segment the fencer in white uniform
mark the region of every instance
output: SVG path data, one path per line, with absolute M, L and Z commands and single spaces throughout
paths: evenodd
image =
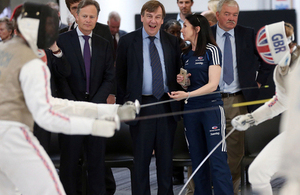
M 50 73 L 47 66 L 38 58 L 37 53 L 38 48 L 45 49 L 51 46 L 58 36 L 58 21 L 57 14 L 49 7 L 45 5 L 29 3 L 24 3 L 22 12 L 17 21 L 18 27 L 18 35 L 6 43 L 0 46 L 0 195 L 14 195 L 16 187 L 23 195 L 46 195 L 65 194 L 64 190 L 52 162 L 42 147 L 32 133 L 33 125 L 33 119 L 43 128 L 53 132 L 58 132 L 68 134 L 90 134 L 97 136 L 110 137 L 114 135 L 115 129 L 119 128 L 120 120 L 127 120 L 134 119 L 137 111 L 136 107 L 131 101 L 122 106 L 117 105 L 95 104 L 84 102 L 75 102 L 51 97 L 50 82 Z
M 256 42 L 258 51 L 265 61 L 270 64 L 278 64 L 275 68 L 273 77 L 276 88 L 276 94 L 270 100 L 253 112 L 245 115 L 239 115 L 232 120 L 233 127 L 241 131 L 247 130 L 250 126 L 257 125 L 280 114 L 286 110 L 290 96 L 287 89 L 287 81 L 294 73 L 300 58 L 298 58 L 300 53 L 300 47 L 294 47 L 293 40 L 293 28 L 289 23 L 279 22 L 269 25 L 267 25 L 261 29 L 258 33 Z M 262 150 L 249 167 L 249 180 L 252 186 L 252 191 L 261 195 L 272 195 L 271 179 L 276 175 L 282 175 L 279 172 L 282 155 L 282 150 L 284 143 L 286 131 L 277 136 Z M 270 51 L 267 53 L 267 47 Z
M 289 78 L 287 84 L 288 96 L 287 111 L 284 116 L 283 121 L 282 130 L 284 130 L 285 136 L 283 139 L 282 151 L 280 167 L 280 170 L 286 179 L 285 185 L 283 187 L 280 191 L 279 195 L 296 195 L 300 194 L 300 141 L 300 86 L 300 56 L 300 45 L 297 48 L 297 59 L 294 63 L 295 68 L 294 68 L 293 73 Z

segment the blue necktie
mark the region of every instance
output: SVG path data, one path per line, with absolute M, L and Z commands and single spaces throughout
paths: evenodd
M 232 50 L 230 38 L 230 34 L 226 32 L 224 34 L 225 38 L 224 51 L 224 63 L 223 70 L 224 68 L 223 75 L 223 79 L 226 84 L 229 85 L 233 82 L 234 78 L 233 71 L 233 67 Z
M 91 56 L 90 51 L 89 40 L 90 36 L 88 36 L 84 35 L 83 37 L 85 41 L 84 47 L 84 51 L 83 53 L 85 66 L 86 74 L 86 91 L 89 95 L 90 76 L 90 68 Z
M 151 63 L 152 71 L 152 92 L 153 96 L 159 99 L 163 96 L 164 92 L 164 87 L 163 80 L 162 69 L 159 55 L 156 47 L 154 43 L 154 41 L 155 37 L 149 36 L 150 41 L 150 45 L 149 47 Z

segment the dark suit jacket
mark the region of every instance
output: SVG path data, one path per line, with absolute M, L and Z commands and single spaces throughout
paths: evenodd
M 265 84 L 269 75 L 271 71 L 271 66 L 263 62 L 258 53 L 256 49 L 255 42 L 255 36 L 254 29 L 237 25 L 234 30 L 235 37 L 237 66 L 239 83 L 241 88 L 257 87 L 257 82 L 263 85 Z M 259 89 L 257 88 L 255 89 L 246 89 L 242 90 L 244 96 L 247 101 L 257 100 L 259 93 Z M 216 38 L 216 34 L 217 24 L 211 27 L 215 40 Z M 258 71 L 257 80 L 256 77 L 256 71 Z
M 123 30 L 119 30 L 118 34 L 119 32 L 119 37 L 121 37 L 127 34 L 127 32 Z
M 120 38 L 117 51 L 116 67 L 117 69 L 117 81 L 120 88 L 124 93 L 124 101 L 135 101 L 137 98 L 141 103 L 142 95 L 143 71 L 143 49 L 142 32 L 142 28 L 127 34 Z M 166 67 L 167 83 L 170 92 L 179 90 L 180 88 L 176 81 L 176 77 L 179 72 L 180 68 L 180 57 L 181 51 L 179 46 L 178 39 L 174 36 L 167 33 L 161 30 L 160 33 L 162 48 L 163 48 L 165 67 Z M 171 108 L 173 112 L 180 111 L 180 102 L 176 101 L 171 103 Z M 175 120 L 179 120 L 179 115 L 175 116 Z
M 60 31 L 66 28 L 68 29 L 69 26 L 63 23 L 62 24 L 60 20 L 59 28 L 59 32 Z
M 60 35 L 57 43 L 66 57 L 68 61 L 71 66 L 71 75 L 66 79 L 68 84 L 65 88 L 64 92 L 65 98 L 73 100 L 86 101 L 97 103 L 106 103 L 106 100 L 112 88 L 113 84 L 114 76 L 113 59 L 111 47 L 108 41 L 97 35 L 93 33 L 92 38 L 92 53 L 90 77 L 90 95 L 88 99 L 85 99 L 86 85 L 86 77 L 84 61 L 82 53 L 80 47 L 78 36 L 76 30 L 73 30 Z
M 71 68 L 65 56 L 63 54 L 63 56 L 59 58 L 55 57 L 50 49 L 46 49 L 45 52 L 47 56 L 47 65 L 51 73 L 50 84 L 52 95 L 54 97 L 58 97 L 60 98 L 61 91 L 57 87 L 59 83 L 59 80 L 69 76 L 71 73 Z

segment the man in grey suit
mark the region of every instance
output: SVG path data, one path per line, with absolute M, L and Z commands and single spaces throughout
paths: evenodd
M 151 0 L 145 3 L 141 10 L 141 20 L 144 27 L 125 35 L 120 40 L 118 46 L 116 63 L 118 84 L 123 92 L 125 101 L 138 99 L 143 104 L 158 102 L 169 99 L 167 92 L 169 92 L 181 89 L 176 81 L 176 77 L 180 69 L 180 56 L 181 52 L 178 40 L 176 37 L 160 29 L 165 15 L 165 11 L 164 7 L 160 2 Z M 155 151 L 156 162 L 157 170 L 158 194 L 173 195 L 172 180 L 172 153 L 174 136 L 179 116 L 170 116 L 153 119 L 135 121 L 130 123 L 130 130 L 133 141 L 134 157 L 134 166 L 132 195 L 150 195 L 149 176 L 149 167 L 153 150 Z M 139 116 L 145 116 L 180 111 L 180 102 L 173 102 L 142 108 Z

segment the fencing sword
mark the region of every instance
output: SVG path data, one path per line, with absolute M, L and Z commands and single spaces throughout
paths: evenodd
M 137 102 L 135 102 L 136 107 L 138 104 L 139 108 L 139 111 L 142 107 L 143 108 L 156 105 L 172 102 L 177 101 L 179 101 L 179 99 L 178 99 L 171 99 L 167 100 L 151 103 L 141 105 Z M 216 91 L 214 92 L 208 93 L 190 97 L 191 98 L 203 96 L 208 95 L 222 93 L 224 93 L 224 91 Z M 259 87 L 249 87 L 245 88 L 241 88 L 241 90 L 245 90 L 256 89 Z M 263 86 L 262 86 L 258 89 L 262 89 L 269 88 L 269 85 L 265 85 Z M 184 99 L 180 99 L 181 100 L 185 99 L 183 98 Z
M 205 162 L 211 155 L 220 145 L 221 144 L 234 132 L 235 128 L 233 128 L 225 137 L 225 138 L 220 141 L 211 151 L 202 161 L 195 170 L 189 178 L 185 184 L 182 188 L 178 195 L 181 195 L 183 191 L 186 187 L 190 181 L 197 172 L 202 166 Z
M 192 113 L 208 111 L 218 109 L 218 107 L 205 107 L 207 108 L 202 108 L 184 111 L 173 112 L 167 113 L 158 114 L 145 116 L 136 117 L 135 119 L 123 120 L 120 121 L 122 122 L 127 122 L 141 120 L 152 119 L 156 118 L 172 116 L 177 115 L 188 114 Z M 232 107 L 239 107 L 253 105 L 261 104 L 266 102 L 270 100 L 271 99 L 264 99 L 262 100 L 251 101 L 245 102 L 237 103 L 230 105 L 226 106 L 222 106 L 225 108 Z M 136 108 L 136 112 L 138 115 L 141 108 L 156 105 L 172 101 L 175 101 L 172 99 L 170 100 L 169 100 L 158 102 L 148 104 L 140 105 L 139 101 L 137 100 L 136 99 L 134 103 Z
M 218 109 L 220 108 L 216 106 L 214 107 L 201 108 L 197 109 L 184 111 L 173 112 L 158 114 L 151 115 L 145 116 L 136 117 L 135 119 L 123 120 L 119 121 L 122 122 L 127 122 L 141 120 L 151 119 L 165 117 L 177 115 L 186 114 L 194 113 L 199 112 L 208 111 Z
M 147 116 L 139 117 L 136 118 L 132 120 L 124 120 L 121 122 L 127 122 L 137 120 L 142 120 L 155 118 L 164 117 L 182 114 L 186 114 L 211 110 L 218 109 L 218 107 L 210 107 L 206 108 L 203 108 L 185 111 L 173 112 Z M 233 128 L 210 152 L 202 161 L 194 171 L 189 178 L 185 184 L 182 188 L 178 195 L 181 195 L 183 191 L 186 187 L 193 177 L 198 171 L 206 161 L 219 146 L 235 131 L 235 128 Z M 175 99 L 171 99 L 169 100 L 152 103 L 141 105 L 140 104 L 138 100 L 136 100 L 134 104 L 135 104 L 137 111 L 137 115 L 141 108 L 170 102 L 174 101 L 178 101 Z M 232 107 L 239 107 L 264 103 L 268 101 L 269 101 L 269 99 L 265 99 L 263 100 L 259 100 L 246 102 L 238 103 L 230 105 Z M 196 97 L 203 96 L 205 95 L 217 93 L 222 93 L 222 91 L 218 91 L 214 92 L 197 96 L 193 96 Z M 245 91 L 245 89 L 249 89 L 258 88 L 256 87 L 250 87 L 248 88 L 244 88 Z M 264 88 L 268 88 L 269 86 L 267 85 L 262 87 Z

